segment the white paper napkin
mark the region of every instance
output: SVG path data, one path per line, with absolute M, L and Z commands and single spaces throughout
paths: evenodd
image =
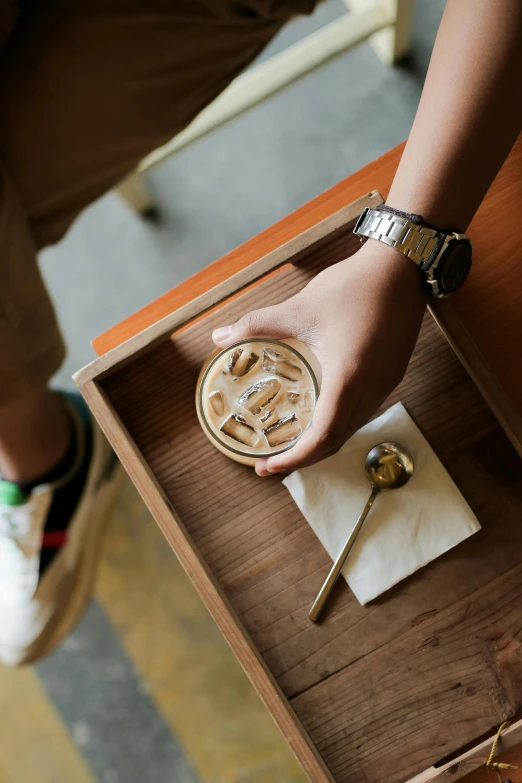
M 354 434 L 337 454 L 313 466 L 296 471 L 283 480 L 294 500 L 333 560 L 337 557 L 369 496 L 370 486 L 364 470 L 365 457 L 372 447 L 383 441 L 396 441 L 408 449 L 414 458 L 414 475 L 403 488 L 382 493 L 377 498 L 351 551 L 342 573 L 360 603 L 365 604 L 479 530 L 479 522 L 438 458 L 401 403 L 398 403 Z

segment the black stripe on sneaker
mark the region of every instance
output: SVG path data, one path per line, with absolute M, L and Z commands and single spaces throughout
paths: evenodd
M 49 542 L 53 542 L 53 536 L 56 543 L 60 540 L 60 546 L 43 546 L 41 551 L 39 572 L 40 578 L 52 562 L 66 541 L 66 533 L 83 493 L 88 476 L 93 452 L 93 431 L 91 419 L 87 416 L 84 420 L 79 418 L 79 427 L 83 427 L 83 435 L 80 439 L 75 431 L 74 437 L 77 441 L 77 448 L 83 447 L 83 453 L 79 467 L 69 481 L 57 487 L 54 491 L 43 534 L 45 543 L 47 533 Z

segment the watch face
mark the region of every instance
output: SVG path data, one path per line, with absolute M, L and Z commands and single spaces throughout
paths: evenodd
M 437 274 L 439 285 L 443 293 L 449 294 L 457 290 L 462 285 L 470 270 L 471 266 L 471 242 L 465 240 L 451 240 L 438 265 Z

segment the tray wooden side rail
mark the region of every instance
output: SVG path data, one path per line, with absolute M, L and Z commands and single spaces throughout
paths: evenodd
M 306 613 L 330 566 L 327 555 L 276 475 L 261 481 L 251 470 L 230 461 L 213 448 L 198 426 L 194 406 L 195 381 L 201 364 L 212 348 L 210 330 L 254 308 L 283 301 L 323 268 L 353 254 L 359 245 L 351 230 L 364 202 L 377 203 L 379 194 L 370 194 L 253 265 L 79 372 L 76 381 L 141 494 L 312 782 L 397 783 L 422 774 L 422 781 L 437 777 L 455 780 L 467 772 L 484 750 L 467 749 L 461 762 L 452 757 L 522 710 L 522 463 L 480 394 L 433 320 L 428 314 L 405 378 L 383 407 L 402 400 L 481 521 L 482 531 L 364 608 L 360 606 L 344 583 L 337 587 L 322 625 L 311 624 Z M 510 740 L 522 739 L 522 720 L 510 729 Z M 248 290 L 247 285 L 278 267 L 280 271 Z

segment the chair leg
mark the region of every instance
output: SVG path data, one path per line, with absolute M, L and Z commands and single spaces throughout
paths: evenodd
M 231 84 L 182 131 L 169 142 L 147 156 L 135 172 L 118 186 L 117 190 L 132 209 L 143 217 L 154 219 L 158 218 L 158 209 L 144 183 L 141 174 L 164 160 L 181 148 L 273 94 L 336 55 L 348 50 L 363 41 L 369 40 L 381 60 L 387 64 L 393 64 L 407 55 L 410 47 L 412 20 L 415 0 L 342 0 L 350 13 L 339 18 L 237 77 Z
M 410 51 L 412 23 L 413 19 L 415 0 L 380 0 L 380 5 L 394 19 L 394 23 L 375 33 L 369 40 L 377 55 L 382 62 L 388 65 L 393 65 L 406 57 Z M 356 12 L 360 11 L 361 3 L 366 3 L 368 0 L 344 0 L 344 4 L 348 9 Z
M 157 206 L 142 177 L 136 173 L 127 178 L 120 183 L 117 188 L 117 192 L 131 208 L 135 212 L 141 216 L 147 218 L 152 218 L 157 217 L 158 211 Z

